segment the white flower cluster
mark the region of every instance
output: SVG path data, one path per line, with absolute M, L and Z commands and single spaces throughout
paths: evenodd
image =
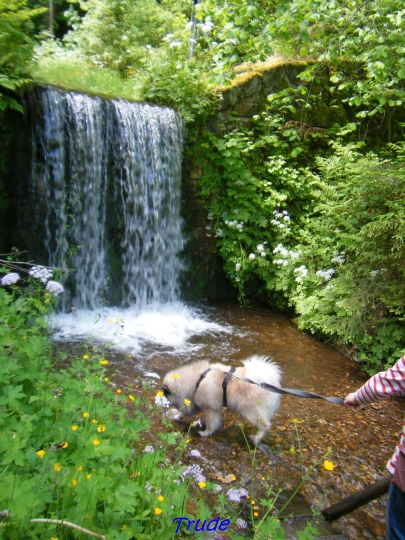
M 248 524 L 247 523 L 244 519 L 240 518 L 239 517 L 236 521 L 236 524 L 238 528 L 242 529 L 246 529 L 248 528 Z
M 49 293 L 53 294 L 55 297 L 63 293 L 64 289 L 63 287 L 60 283 L 53 281 L 49 280 L 47 284 L 46 289 Z
M 267 242 L 262 243 L 264 244 L 259 244 L 256 249 L 259 254 L 263 257 L 266 257 L 267 254 L 266 254 L 264 246 Z
M 236 263 L 235 268 L 236 272 L 239 272 L 241 269 L 241 265 L 240 263 Z
M 287 228 L 286 227 L 286 223 L 290 222 L 290 218 L 287 211 L 285 210 L 281 212 L 276 210 L 272 213 L 275 217 L 276 218 L 271 221 L 272 224 L 277 226 L 281 229 Z
M 2 277 L 1 281 L 1 285 L 4 286 L 9 286 L 15 284 L 20 278 L 19 274 L 14 272 L 13 273 L 9 273 Z
M 194 457 L 198 459 L 202 458 L 202 456 L 200 452 L 198 450 L 194 449 L 190 451 L 190 456 L 193 457 Z
M 170 49 L 171 48 L 180 47 L 182 46 L 182 42 L 180 41 L 174 41 L 169 44 Z
M 273 260 L 273 264 L 281 265 L 286 266 L 289 264 L 288 258 L 295 259 L 299 259 L 301 252 L 299 251 L 290 251 L 286 248 L 280 242 L 273 251 L 274 255 L 275 254 L 281 253 L 280 254 L 283 258 Z
M 189 466 L 186 470 L 182 475 L 183 477 L 189 474 L 197 480 L 197 482 L 206 482 L 206 479 L 204 475 L 203 477 L 203 469 L 198 465 L 194 464 L 194 465 Z
M 251 260 L 255 260 L 256 256 L 254 253 L 252 253 L 249 255 L 249 259 Z
M 230 220 L 232 221 L 225 220 L 225 224 L 231 228 L 235 228 L 240 232 L 244 231 L 243 230 L 244 223 L 243 221 L 239 222 L 236 220 Z
M 380 270 L 374 270 L 370 272 L 370 276 L 374 278 L 375 277 L 379 274 L 385 273 L 388 270 L 384 268 Z
M 170 401 L 164 396 L 155 396 L 155 405 L 157 405 L 159 407 L 165 408 L 169 408 L 170 406 Z
M 50 269 L 40 266 L 33 266 L 29 271 L 29 275 L 34 278 L 36 279 L 40 279 L 42 283 L 46 283 L 52 276 L 52 272 Z
M 243 488 L 235 489 L 236 488 L 232 488 L 227 492 L 227 496 L 230 502 L 241 503 L 243 499 L 246 499 L 249 495 L 247 491 Z
M 153 453 L 154 451 L 154 450 L 153 446 L 149 445 L 147 446 L 146 446 L 143 452 L 146 453 Z
M 219 227 L 216 231 L 215 236 L 218 237 L 222 237 L 223 235 L 223 230 L 220 228 Z
M 305 265 L 302 265 L 301 267 L 294 269 L 294 273 L 298 273 L 299 274 L 295 279 L 296 282 L 301 282 L 308 274 L 308 270 Z
M 335 272 L 335 270 L 333 269 L 329 269 L 327 270 L 319 270 L 316 272 L 316 276 L 323 278 L 326 281 L 330 281 L 331 278 L 332 280 L 333 275 Z
M 344 258 L 345 252 L 340 252 L 336 250 L 333 253 L 334 257 L 331 260 L 332 263 L 336 263 L 340 265 L 343 265 L 346 261 L 345 256 Z

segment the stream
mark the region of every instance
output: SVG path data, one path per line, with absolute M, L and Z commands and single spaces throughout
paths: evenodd
M 261 305 L 241 307 L 232 301 L 217 301 L 186 306 L 179 304 L 170 314 L 154 311 L 136 316 L 117 308 L 104 314 L 106 324 L 115 328 L 109 340 L 114 343 L 109 360 L 114 383 L 122 387 L 133 387 L 134 378 L 149 376 L 159 389 L 156 375 L 163 377 L 166 371 L 185 363 L 203 358 L 234 365 L 254 354 L 267 355 L 281 366 L 283 374 L 282 385 L 287 388 L 301 389 L 325 396 L 343 397 L 363 384 L 368 376 L 360 371 L 360 365 L 298 330 L 288 318 L 270 311 Z M 405 411 L 405 399 L 393 398 L 354 411 L 325 401 L 283 396 L 279 410 L 273 418 L 272 427 L 264 442 L 267 446 L 266 453 L 257 451 L 254 471 L 264 491 L 270 484 L 275 492 L 282 490 L 285 498 L 297 488 L 304 473 L 307 477 L 298 497 L 289 504 L 287 512 L 294 515 L 302 513 L 300 506 L 302 498 L 314 509 L 319 511 L 387 475 L 385 465 L 397 443 Z M 190 431 L 190 447 L 200 450 L 207 465 L 207 478 L 214 482 L 216 476 L 233 474 L 238 478 L 248 478 L 251 472 L 250 454 L 240 427 L 241 417 L 225 412 L 222 426 L 213 437 L 200 438 L 195 428 Z M 350 539 L 384 539 L 387 495 L 332 523 L 333 528 Z M 78 331 L 79 324 L 72 324 L 72 315 L 62 315 L 57 322 L 60 328 L 57 339 L 70 341 L 74 335 L 82 338 L 89 328 Z M 185 433 L 193 419 L 186 418 L 180 427 Z M 325 470 L 324 458 L 333 463 L 333 470 Z M 255 428 L 245 423 L 246 434 L 254 434 Z M 82 314 L 77 314 L 75 319 L 83 325 Z

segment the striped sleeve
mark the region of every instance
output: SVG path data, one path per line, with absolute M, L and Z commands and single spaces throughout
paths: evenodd
M 359 404 L 366 404 L 386 398 L 393 395 L 405 394 L 405 355 L 391 368 L 384 372 L 380 372 L 369 379 L 355 394 L 355 398 Z

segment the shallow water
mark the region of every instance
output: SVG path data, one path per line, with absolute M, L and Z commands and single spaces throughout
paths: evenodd
M 148 313 L 114 310 L 105 311 L 100 318 L 103 330 L 93 331 L 93 340 L 114 342 L 109 365 L 114 373 L 114 382 L 122 386 L 132 386 L 134 379 L 140 375 L 152 374 L 151 381 L 178 365 L 202 358 L 234 365 L 253 354 L 269 355 L 282 367 L 284 387 L 305 390 L 326 396 L 343 397 L 368 380 L 359 365 L 298 330 L 289 319 L 259 306 L 242 308 L 231 301 L 186 306 L 178 304 L 162 309 L 150 309 Z M 268 445 L 266 453 L 258 452 L 255 465 L 258 481 L 263 483 L 263 490 L 269 484 L 288 493 L 299 485 L 302 473 L 308 475 L 300 493 L 312 507 L 318 510 L 334 503 L 387 475 L 385 464 L 395 448 L 405 412 L 405 399 L 395 398 L 355 411 L 323 401 L 283 396 L 280 409 L 273 419 L 273 427 L 264 442 Z M 213 437 L 203 439 L 192 429 L 190 446 L 199 449 L 209 464 L 212 476 L 234 474 L 239 478 L 248 478 L 251 473 L 250 455 L 239 425 L 240 417 L 224 412 L 224 424 Z M 386 496 L 333 523 L 333 527 L 350 539 L 385 539 Z M 60 340 L 71 340 L 74 335 L 83 338 L 86 331 L 82 322 L 95 316 L 81 313 L 69 319 L 77 321 L 72 325 L 66 316 L 58 319 L 57 325 L 63 325 L 58 335 Z M 323 463 L 329 448 L 327 459 L 334 464 L 334 471 L 325 470 Z M 301 513 L 298 500 L 287 508 L 290 513 Z M 254 427 L 245 425 L 246 434 L 253 434 Z M 187 419 L 182 428 L 186 431 L 191 420 Z

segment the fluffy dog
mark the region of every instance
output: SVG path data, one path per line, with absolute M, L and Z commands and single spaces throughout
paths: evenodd
M 172 405 L 181 411 L 174 419 L 179 420 L 201 410 L 205 416 L 206 430 L 199 432 L 201 436 L 210 436 L 217 430 L 221 423 L 223 403 L 223 392 L 222 383 L 231 366 L 224 365 L 217 363 L 210 365 L 208 361 L 202 360 L 178 368 L 166 374 L 163 381 L 162 390 Z M 280 401 L 280 395 L 266 390 L 257 385 L 241 381 L 237 377 L 249 379 L 259 384 L 264 382 L 280 387 L 281 372 L 279 366 L 269 360 L 268 357 L 256 355 L 242 362 L 244 366 L 236 368 L 227 385 L 226 394 L 228 411 L 239 413 L 248 421 L 257 427 L 259 431 L 252 439 L 256 446 L 265 437 L 271 426 L 271 419 L 278 409 Z M 201 374 L 208 370 L 205 377 L 200 379 Z

